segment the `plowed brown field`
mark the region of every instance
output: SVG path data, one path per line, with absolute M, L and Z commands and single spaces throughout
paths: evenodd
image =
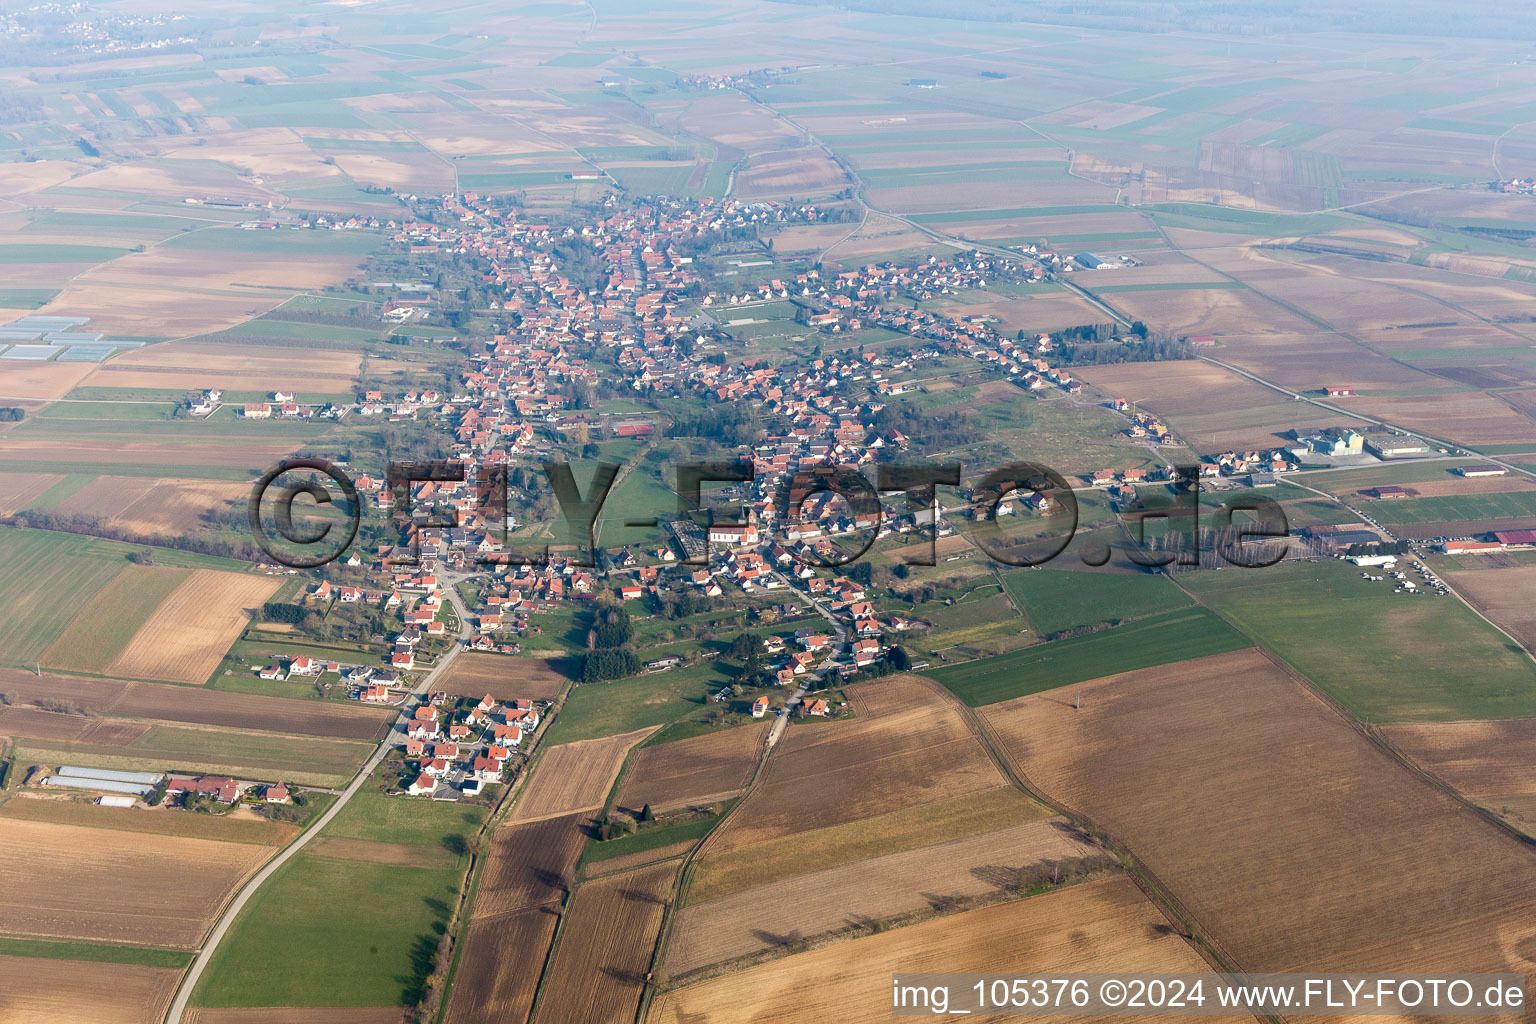
M 197 945 L 224 900 L 272 851 L 262 846 L 7 819 L 0 831 L 0 931 L 21 935 L 188 947 Z
M 1085 814 L 1126 846 L 1238 968 L 1258 971 L 1407 969 L 1395 956 L 1413 947 L 1415 962 L 1455 963 L 1469 971 L 1531 971 L 1536 965 L 1536 854 L 1401 766 L 1361 736 L 1348 721 L 1258 651 L 1244 651 L 1113 676 L 1057 692 L 1021 698 L 982 709 L 1017 765 L 1042 791 Z M 1080 711 L 1069 696 L 1081 689 Z
M 1536 794 L 1536 719 L 1517 719 L 1504 721 L 1431 723 L 1381 727 L 1382 733 L 1396 748 L 1464 794 L 1476 797 Z
M 618 806 L 638 811 L 648 804 L 657 812 L 686 804 L 711 802 L 737 795 L 750 780 L 770 724 L 762 722 L 640 749 L 632 759 L 617 798 Z
M 47 674 L 37 676 L 26 670 L 0 668 L 0 693 L 5 693 L 13 706 L 40 701 L 60 701 L 95 715 L 148 719 L 349 739 L 377 740 L 398 712 L 392 709 L 365 708 L 361 706 L 189 688 L 165 684 Z
M 496 654 L 468 653 L 458 657 L 440 684 L 440 688 L 457 695 L 478 697 L 487 694 L 500 701 L 516 699 L 549 700 L 555 699 L 570 681 L 558 662 L 542 658 L 505 656 Z
M 0 956 L 0 977 L 6 980 L 0 987 L 0 1020 L 8 1024 L 158 1024 L 163 1018 L 181 973 L 175 969 L 102 963 Z
M 556 905 L 549 904 L 488 918 L 476 918 L 470 925 L 453 984 L 446 1019 L 449 1024 L 523 1024 L 527 1020 L 560 912 Z
M 534 1024 L 631 1024 L 635 1015 L 677 866 L 666 864 L 608 877 L 581 886 L 570 906 L 561 939 L 550 964 Z

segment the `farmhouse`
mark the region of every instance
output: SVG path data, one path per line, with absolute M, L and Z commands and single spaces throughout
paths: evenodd
M 1522 549 L 1536 547 L 1536 530 L 1524 529 L 1511 531 L 1495 531 L 1493 535 L 1496 540 L 1507 548 Z

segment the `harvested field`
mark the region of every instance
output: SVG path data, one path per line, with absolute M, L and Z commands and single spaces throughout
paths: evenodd
M 535 1022 L 539 1024 L 629 1024 L 634 1020 L 663 915 L 677 869 L 675 864 L 667 864 L 609 877 L 580 886 L 569 908 L 559 943 L 549 965 Z
M 1210 968 L 1130 880 L 1122 876 L 1083 884 L 1029 898 L 931 920 L 909 927 L 800 953 L 666 993 L 656 999 L 647 1018 L 649 1024 L 734 1024 L 745 1020 L 793 1024 L 836 1021 L 840 1024 L 880 1024 L 891 1019 L 891 976 L 896 973 L 947 972 L 1016 972 L 1023 975 L 1053 971 L 1204 972 Z M 1144 1019 L 1129 1015 L 1088 1017 L 1058 1016 L 1060 1021 L 1129 1022 Z M 962 1018 L 987 1024 L 1017 1021 L 1016 1016 L 987 1015 Z M 1252 1018 L 1208 1018 L 1231 1021 Z
M 10 360 L 0 370 L 0 400 L 49 400 L 63 397 L 76 387 L 95 368 L 95 364 Z
M 487 694 L 500 701 L 516 699 L 554 700 L 570 682 L 570 676 L 562 670 L 561 660 L 530 657 L 513 657 L 495 654 L 465 653 L 458 658 L 439 685 L 448 692 L 463 696 L 480 696 Z
M 1477 494 L 1507 493 L 1536 490 L 1536 483 L 1524 476 L 1504 476 L 1506 477 L 1454 478 L 1413 483 L 1411 488 L 1419 497 L 1435 497 Z
M 299 832 L 298 826 L 262 819 L 247 811 L 222 816 L 187 814 L 168 808 L 152 809 L 107 807 L 75 798 L 66 798 L 51 792 L 47 795 L 24 791 L 0 805 L 0 818 L 42 822 L 270 846 L 283 846 Z
M 912 677 L 894 677 L 877 684 L 892 697 L 889 712 L 849 721 L 791 727 L 778 745 L 759 784 L 711 842 L 711 859 L 756 843 L 929 802 L 944 801 L 1005 784 L 1005 780 L 956 709 L 953 699 L 929 682 Z
M 1492 395 L 1459 392 L 1445 395 L 1422 395 L 1398 398 L 1362 396 L 1349 401 L 1365 414 L 1386 419 L 1407 429 L 1428 432 L 1431 436 L 1446 438 L 1466 444 L 1503 443 L 1536 441 L 1536 422 L 1516 412 Z
M 571 874 L 585 842 L 587 815 L 575 814 L 518 825 L 503 826 L 495 829 L 473 909 L 474 918 L 492 917 L 558 900 L 570 886 Z
M 603 804 L 630 748 L 655 730 L 648 728 L 611 737 L 573 742 L 552 747 L 544 751 L 513 811 L 511 821 L 532 821 L 578 811 L 595 809 Z
M 1536 591 L 1536 566 L 1520 566 L 1486 570 L 1449 571 L 1445 577 L 1452 587 L 1486 616 L 1530 647 L 1536 646 L 1536 606 L 1528 597 Z
M 1002 786 L 943 802 L 923 804 L 875 816 L 804 831 L 754 844 L 745 856 L 708 858 L 697 861 L 686 897 L 692 902 L 703 902 L 773 881 L 893 853 L 994 831 L 1000 826 L 1042 819 L 1050 813 L 1032 798 L 1010 786 Z
M 336 1008 L 318 1007 L 258 1007 L 254 1008 L 188 1008 L 183 1017 L 184 1024 L 401 1024 L 406 1018 L 401 1007 Z
M 298 346 L 260 346 L 253 338 L 236 345 L 210 342 L 168 342 L 132 351 L 101 365 L 85 383 L 93 387 L 164 389 L 222 388 L 226 390 L 270 392 L 275 389 L 295 391 L 303 402 L 305 395 L 347 393 L 355 389 L 361 358 L 360 352 Z
M 121 964 L 0 956 L 0 977 L 7 979 L 0 991 L 0 1019 L 9 1024 L 158 1024 L 163 1019 L 181 974 L 178 969 Z
M 51 487 L 63 479 L 63 475 L 46 473 L 0 473 L 0 515 L 9 515 L 27 507 Z
M 734 796 L 746 787 L 755 768 L 762 745 L 771 724 L 766 721 L 640 749 L 632 760 L 617 797 L 617 806 L 638 811 L 648 804 L 657 812 L 692 803 L 711 803 Z
M 0 693 L 5 693 L 13 706 L 58 700 L 90 714 L 122 718 L 157 719 L 172 722 L 262 730 L 345 739 L 378 740 L 399 711 L 392 709 L 366 708 L 354 705 L 204 690 L 163 684 L 45 674 L 39 676 L 21 669 L 0 668 Z
M 232 481 L 169 479 L 103 476 L 94 480 L 58 505 L 60 511 L 103 516 L 110 523 L 138 534 L 183 536 L 197 532 L 204 524 L 203 515 L 212 512 L 222 512 L 233 504 L 245 501 L 251 492 L 247 485 Z
M 1381 730 L 1386 739 L 1402 753 L 1464 794 L 1475 797 L 1492 797 L 1536 794 L 1536 719 L 1513 719 L 1493 722 L 1458 722 L 1384 726 Z
M 0 709 L 0 735 L 37 740 L 87 744 L 110 747 L 127 745 L 148 731 L 149 725 L 145 723 L 106 719 L 25 708 L 6 707 Z
M 468 928 L 451 992 L 446 1018 L 447 1024 L 523 1024 L 527 1020 L 560 913 L 556 905 L 548 904 L 487 918 L 475 918 Z
M 1428 958 L 1465 965 L 1464 970 L 1529 970 L 1536 941 L 1536 854 L 1403 768 L 1363 738 L 1350 723 L 1260 652 L 1248 650 L 1113 676 L 1061 691 L 1023 697 L 982 709 L 1009 754 L 1037 787 L 1086 815 L 1119 840 L 1238 968 L 1257 971 L 1410 969 L 1410 963 L 1383 956 L 1383 935 L 1417 949 L 1415 964 Z M 1081 689 L 1081 711 L 1070 699 Z
M 773 882 L 682 909 L 673 927 L 664 963 L 668 976 L 676 978 L 703 966 L 770 949 L 800 939 L 943 905 L 945 900 L 980 896 L 1003 891 L 1019 883 L 1021 869 L 1047 861 L 1066 862 L 1094 856 L 1099 850 L 1076 833 L 1064 818 L 1051 818 L 799 876 L 794 880 L 794 899 L 782 899 L 782 882 Z
M 281 253 L 251 253 L 160 246 L 75 273 L 56 298 L 38 312 L 92 316 L 91 329 L 125 336 L 182 337 L 227 328 L 270 310 L 293 295 L 342 282 L 357 269 L 360 256 Z M 134 376 L 101 372 L 117 360 L 100 367 L 93 364 L 75 364 L 89 373 L 92 385 L 115 386 Z M 268 383 L 252 382 L 247 391 L 291 386 L 275 378 Z M 295 369 L 303 365 L 309 353 L 294 348 Z M 234 385 L 191 382 L 186 387 Z M 184 385 L 168 383 L 154 386 L 179 387 Z
M 9 819 L 0 833 L 0 930 L 17 935 L 185 947 L 195 946 L 202 938 L 215 913 L 235 887 L 271 854 L 265 846 L 116 831 Z M 104 906 L 103 893 L 111 893 L 110 906 Z
M 112 675 L 201 684 L 209 678 L 254 611 L 281 586 L 279 579 L 199 569 L 167 598 L 139 630 L 107 671 Z

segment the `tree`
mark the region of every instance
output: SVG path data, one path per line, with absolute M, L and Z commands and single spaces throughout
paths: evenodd
M 647 823 L 655 821 L 655 815 L 650 804 L 646 803 L 643 808 L 641 813 L 640 820 Z

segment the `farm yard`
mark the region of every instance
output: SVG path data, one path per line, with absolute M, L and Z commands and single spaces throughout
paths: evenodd
M 1084 883 L 1036 896 L 930 920 L 908 927 L 784 957 L 732 974 L 665 991 L 652 1002 L 647 1024 L 725 1024 L 749 1018 L 808 1023 L 833 1019 L 854 1024 L 875 1024 L 890 1017 L 890 976 L 900 973 L 951 972 L 1016 972 L 1020 974 L 1066 971 L 1204 972 L 1210 968 L 1130 880 L 1122 876 Z M 974 1015 L 964 1019 L 993 1024 L 1004 1024 L 1008 1016 Z M 1135 1016 L 1078 1018 L 1064 1014 L 1061 1020 L 1131 1021 Z
M 1080 812 L 1118 839 L 1232 963 L 1245 970 L 1371 970 L 1452 958 L 1491 969 L 1520 960 L 1519 945 L 1536 933 L 1529 906 L 1536 897 L 1536 860 L 1528 850 L 1460 804 L 1404 770 L 1355 731 L 1352 724 L 1259 652 L 1244 651 L 1099 679 L 1077 689 L 1017 698 L 982 710 L 1010 758 L 1043 792 Z M 1296 902 L 1297 878 L 1305 878 L 1306 900 Z M 1320 785 L 1330 786 L 1330 800 L 1315 800 Z M 1381 949 L 1382 936 L 1394 936 L 1395 951 Z

